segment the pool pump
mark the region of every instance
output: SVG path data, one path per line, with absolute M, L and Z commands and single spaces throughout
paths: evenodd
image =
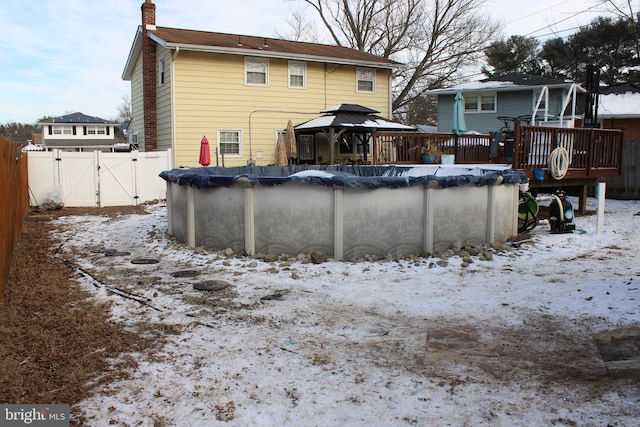
M 550 231 L 552 234 L 571 233 L 575 230 L 576 227 L 574 219 L 574 211 L 572 205 L 564 192 L 560 190 L 551 196 L 552 200 L 549 206 L 549 217 Z

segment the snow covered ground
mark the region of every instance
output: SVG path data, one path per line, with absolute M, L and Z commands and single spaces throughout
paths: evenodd
M 640 247 L 640 202 L 607 200 L 603 234 L 595 234 L 595 215 L 577 218 L 577 224 L 585 233 L 550 235 L 547 226 L 534 229 L 532 239 L 503 252 L 497 251 L 489 262 L 473 256 L 473 263 L 464 267 L 459 256 L 438 265 L 439 258 L 324 263 L 318 265 L 293 259 L 268 263 L 255 258 L 227 257 L 223 253 L 194 250 L 174 242 L 166 236 L 166 208 L 160 205 L 149 206 L 150 214 L 116 217 L 68 216 L 58 220 L 67 231 L 60 233 L 61 256 L 73 260 L 86 272 L 81 280 L 97 299 L 111 301 L 114 319 L 126 323 L 144 322 L 177 328 L 158 352 L 132 355 L 139 363 L 128 379 L 109 384 L 78 407 L 91 425 L 207 426 L 218 425 L 247 426 L 492 426 L 535 425 L 628 426 L 640 424 L 640 395 L 638 377 L 609 375 L 593 336 L 604 331 L 640 325 L 640 265 L 637 260 Z M 229 283 L 227 288 L 215 291 L 196 291 L 192 285 Z M 173 277 L 171 272 L 197 270 L 198 277 Z M 131 264 L 138 258 L 159 259 L 157 264 Z M 107 249 L 131 252 L 121 256 L 104 256 Z M 104 285 L 130 293 L 119 295 L 108 290 Z

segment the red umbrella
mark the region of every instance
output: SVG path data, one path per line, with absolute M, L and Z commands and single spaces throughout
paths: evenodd
M 209 143 L 205 135 L 202 137 L 200 150 L 199 163 L 203 166 L 207 167 L 210 163 L 210 152 Z

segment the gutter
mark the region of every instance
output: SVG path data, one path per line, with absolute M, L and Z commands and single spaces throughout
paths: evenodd
M 167 42 L 150 32 L 149 36 L 160 45 L 170 49 L 175 49 L 179 47 L 184 50 L 212 53 L 217 53 L 259 57 L 293 60 L 298 60 L 310 62 L 318 62 L 345 65 L 349 65 L 376 68 L 394 69 L 401 68 L 406 68 L 406 65 L 398 63 L 378 62 L 359 60 L 353 60 L 330 57 L 325 57 L 309 55 L 291 54 L 283 52 L 264 50 L 230 48 L 218 46 L 208 46 Z

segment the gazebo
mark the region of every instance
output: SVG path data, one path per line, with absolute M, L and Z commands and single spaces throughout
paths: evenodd
M 366 163 L 372 133 L 378 131 L 416 131 L 414 127 L 406 125 L 375 115 L 379 112 L 357 104 L 341 104 L 323 111 L 324 115 L 295 126 L 295 132 L 298 139 L 298 149 L 299 161 L 316 164 L 320 163 L 320 148 L 328 149 L 320 143 L 320 139 L 325 139 L 328 146 L 329 164 L 336 164 L 336 145 L 338 149 L 338 155 L 349 157 L 355 156 L 361 159 Z

